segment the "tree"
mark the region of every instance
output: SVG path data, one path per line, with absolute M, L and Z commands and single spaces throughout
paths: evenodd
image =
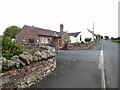
M 103 36 L 101 36 L 101 39 L 103 39 Z
M 111 40 L 114 40 L 114 37 L 111 37 Z
M 14 25 L 12 26 L 11 26 L 7 28 L 6 29 L 3 33 L 5 37 L 15 38 L 15 35 L 20 31 L 20 27 Z
M 14 25 L 15 26 L 11 26 L 7 28 L 6 29 L 3 34 L 1 41 L 2 41 L 2 46 L 1 44 L 2 50 L 1 49 L 2 53 L 2 56 L 6 58 L 6 59 L 10 59 L 12 56 L 21 54 L 23 52 L 24 46 L 20 45 L 19 45 L 14 41 L 12 41 L 12 38 L 15 38 L 15 36 L 20 30 L 20 28 L 19 27 Z
M 109 40 L 109 36 L 105 36 L 103 37 L 107 40 Z

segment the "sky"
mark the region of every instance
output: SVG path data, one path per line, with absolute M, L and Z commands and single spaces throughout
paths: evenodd
M 97 34 L 103 35 L 103 36 L 107 35 L 111 37 L 117 37 L 118 35 L 118 1 L 120 0 L 0 0 L 0 35 L 2 35 L 5 29 L 10 26 L 14 25 L 18 26 L 22 28 L 25 25 L 33 26 L 42 28 L 46 29 L 50 29 L 55 31 L 59 31 L 60 29 L 60 24 L 62 23 L 64 26 L 64 31 L 73 32 L 77 32 L 88 29 L 93 30 L 93 21 L 94 23 L 95 28 L 94 32 Z

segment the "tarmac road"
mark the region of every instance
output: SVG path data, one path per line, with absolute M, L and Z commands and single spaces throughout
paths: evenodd
M 58 53 L 56 57 L 57 59 L 57 67 L 55 71 L 51 74 L 45 78 L 41 81 L 37 83 L 36 84 L 31 86 L 30 88 L 100 88 L 101 86 L 101 73 L 99 67 L 100 52 L 101 48 L 101 43 L 99 42 L 94 46 L 92 47 L 88 50 L 79 50 L 75 51 L 69 50 L 61 50 L 59 54 Z
M 118 54 L 119 56 L 118 51 L 118 44 L 120 48 L 120 44 L 114 43 L 110 41 L 107 41 L 103 40 L 103 48 L 104 54 L 105 68 L 106 82 L 107 89 L 108 88 L 118 88 Z

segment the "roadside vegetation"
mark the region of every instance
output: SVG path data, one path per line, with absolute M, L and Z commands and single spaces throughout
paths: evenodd
M 120 40 L 111 40 L 111 41 L 116 43 L 120 43 Z
M 2 57 L 2 36 L 0 36 L 0 57 Z
M 116 43 L 120 43 L 120 37 L 116 37 L 118 38 L 111 37 L 111 41 Z

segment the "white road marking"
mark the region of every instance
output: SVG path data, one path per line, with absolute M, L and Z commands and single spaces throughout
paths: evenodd
M 100 50 L 100 54 L 99 65 L 99 69 L 103 68 L 100 66 L 102 65 L 101 62 L 102 64 L 101 60 L 102 62 L 101 57 L 101 52 Z
M 105 75 L 104 68 L 104 59 L 103 52 L 104 54 L 103 49 L 103 45 L 102 43 L 102 48 L 100 52 L 100 56 L 99 65 L 99 69 L 101 69 L 101 88 L 105 90 L 106 90 Z

